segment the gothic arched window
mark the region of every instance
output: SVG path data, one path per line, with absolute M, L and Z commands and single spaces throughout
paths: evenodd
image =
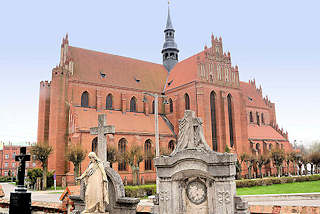
M 251 110 L 249 114 L 250 116 L 250 123 L 253 123 L 253 115 Z
M 260 117 L 258 112 L 256 112 L 257 125 L 260 126 Z
M 175 148 L 175 142 L 176 141 L 172 140 L 168 143 L 168 149 L 170 152 L 174 152 L 173 151 Z
M 98 141 L 97 143 L 98 139 L 96 136 L 92 141 L 92 152 L 95 152 L 97 155 L 97 145 Z
M 155 112 L 155 101 L 152 101 L 152 112 L 150 113 L 154 114 Z
M 137 112 L 136 105 L 136 98 L 134 97 L 132 97 L 130 101 L 130 112 Z
M 232 102 L 232 98 L 230 94 L 227 96 L 228 106 L 228 110 L 229 126 L 229 130 L 230 142 L 230 146 L 233 147 L 234 143 L 234 138 L 233 123 L 233 119 Z
M 127 140 L 124 138 L 123 138 L 119 140 L 118 145 L 118 152 L 123 155 L 124 155 L 125 151 L 126 153 L 126 148 Z M 124 160 L 122 160 L 118 162 L 118 171 L 125 171 L 126 169 L 126 161 Z
M 151 159 L 152 155 L 151 144 L 151 140 L 149 139 L 145 141 L 144 149 L 145 159 L 145 170 L 152 170 L 152 157 Z
M 113 102 L 112 98 L 112 94 L 108 94 L 108 96 L 106 98 L 106 109 L 109 110 L 113 109 L 113 107 L 112 104 L 113 106 L 112 100 Z
M 210 95 L 210 101 L 211 115 L 211 119 L 212 143 L 213 150 L 216 151 L 218 150 L 217 136 L 216 119 L 216 95 L 214 91 L 212 91 Z
M 169 106 L 170 110 L 169 108 L 171 114 L 173 111 L 173 102 L 171 98 L 169 100 Z
M 81 107 L 89 107 L 89 93 L 86 91 L 82 93 L 81 100 Z
M 185 110 L 190 110 L 190 99 L 188 94 L 187 93 L 184 95 L 185 99 Z
M 264 124 L 265 124 L 264 118 L 264 114 L 262 112 L 261 115 L 261 123 Z

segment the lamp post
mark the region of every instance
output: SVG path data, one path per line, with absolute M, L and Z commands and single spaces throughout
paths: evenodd
M 159 136 L 159 130 L 158 113 L 158 99 L 159 97 L 163 98 L 167 97 L 164 95 L 160 95 L 155 93 L 143 92 L 143 94 L 148 95 L 154 97 L 154 106 L 155 124 L 155 135 L 156 153 L 156 158 L 159 158 L 160 156 Z M 159 192 L 159 179 L 157 175 L 156 177 L 156 190 L 158 194 Z

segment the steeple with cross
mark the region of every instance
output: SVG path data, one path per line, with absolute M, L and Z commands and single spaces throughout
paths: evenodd
M 166 27 L 164 31 L 165 35 L 165 41 L 163 45 L 162 53 L 163 57 L 163 64 L 169 73 L 177 63 L 178 61 L 178 54 L 179 50 L 175 41 L 175 35 L 174 37 L 175 31 L 173 27 L 170 15 L 170 9 L 168 4 L 168 14 L 167 20 Z M 167 3 L 169 4 L 170 2 Z

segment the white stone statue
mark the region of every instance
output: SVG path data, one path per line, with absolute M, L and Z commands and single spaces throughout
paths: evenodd
M 104 168 L 103 164 L 98 158 L 94 152 L 89 152 L 88 156 L 90 160 L 90 163 L 88 167 L 81 176 L 76 179 L 79 180 L 85 179 L 86 190 L 85 193 L 85 210 L 81 213 L 106 213 L 105 210 L 107 204 L 109 204 L 108 186 L 108 182 L 106 174 Z
M 186 110 L 184 114 L 184 117 L 180 120 L 179 121 L 179 130 L 177 146 L 171 155 L 173 155 L 180 151 L 184 150 L 185 149 L 200 149 L 205 151 L 212 152 L 211 148 L 208 145 L 206 141 L 203 133 L 203 129 L 202 125 L 203 123 L 201 119 L 196 117 L 194 112 L 190 110 Z

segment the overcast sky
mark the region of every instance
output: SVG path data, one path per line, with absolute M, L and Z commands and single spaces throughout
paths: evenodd
M 36 141 L 38 113 L 39 81 L 50 80 L 51 69 L 59 62 L 60 47 L 63 36 L 68 32 L 70 45 L 160 63 L 162 59 L 161 50 L 164 39 L 163 31 L 166 23 L 167 11 L 167 0 L 118 0 L 64 1 L 60 0 L 50 1 L 37 0 L 25 1 L 10 0 L 0 2 L 0 69 L 1 73 L 0 84 L 0 140 L 13 142 Z M 190 1 L 182 0 L 175 0 L 170 3 L 172 21 L 176 31 L 176 39 L 180 52 L 180 59 L 184 59 L 202 50 L 205 45 L 210 45 L 210 34 L 222 36 L 225 51 L 231 51 L 232 65 L 238 64 L 242 82 L 255 78 L 258 85 L 262 84 L 264 95 L 268 95 L 276 105 L 277 119 L 279 126 L 288 130 L 290 139 L 307 144 L 315 140 L 320 140 L 319 112 L 320 100 L 320 54 L 319 1 L 271 0 L 266 1 L 248 0 L 229 0 L 225 1 L 207 0 Z

